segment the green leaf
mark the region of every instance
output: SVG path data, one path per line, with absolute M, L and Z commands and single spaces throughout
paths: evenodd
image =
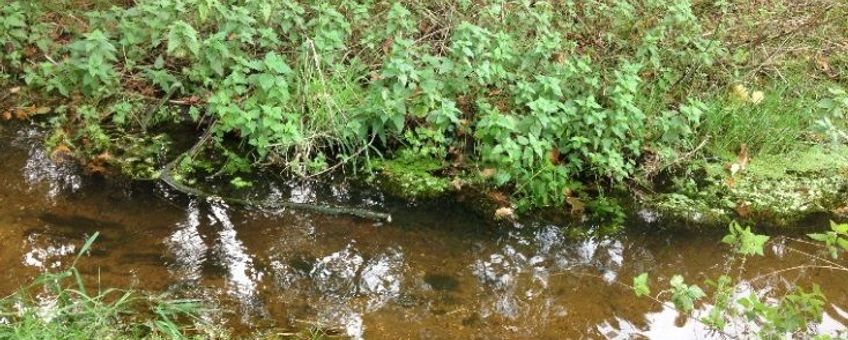
M 842 224 L 836 224 L 835 222 L 831 221 L 831 229 L 836 232 L 840 234 L 848 235 L 848 223 Z
M 837 244 L 844 250 L 848 250 L 848 239 L 839 238 L 837 241 Z
M 829 238 L 830 238 L 829 235 L 825 234 L 814 233 L 810 234 L 807 234 L 808 237 L 816 241 L 823 242 L 828 242 Z
M 648 273 L 643 273 L 633 278 L 633 285 L 634 291 L 637 297 L 645 296 L 650 295 L 650 290 L 648 284 Z
M 274 52 L 270 52 L 265 55 L 264 63 L 268 70 L 272 71 L 278 74 L 289 74 L 292 70 L 290 68 L 281 56 Z
M 770 236 L 754 234 L 749 227 L 742 228 L 737 222 L 731 222 L 729 229 L 730 233 L 723 238 L 722 242 L 730 245 L 734 247 L 736 252 L 742 255 L 748 256 L 753 255 L 764 256 L 764 247 L 770 238 Z
M 696 302 L 706 296 L 702 289 L 696 285 L 686 285 L 682 276 L 676 274 L 670 281 L 672 288 L 672 302 L 675 304 L 676 308 L 683 312 L 688 313 L 692 311 Z
M 180 20 L 173 23 L 170 27 L 167 39 L 168 37 L 167 53 L 179 57 L 184 57 L 186 50 L 197 56 L 199 53 L 200 47 L 200 43 L 198 39 L 198 33 L 192 26 L 185 22 Z
M 75 267 L 79 259 L 86 253 L 87 253 L 93 244 L 99 236 L 100 232 L 98 231 L 88 238 L 81 248 L 78 254 L 74 260 L 71 266 L 71 267 Z

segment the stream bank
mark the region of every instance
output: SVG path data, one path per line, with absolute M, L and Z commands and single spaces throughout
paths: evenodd
M 679 274 L 694 282 L 726 274 L 735 255 L 719 243 L 723 229 L 682 229 L 637 213 L 624 228 L 610 234 L 591 221 L 558 224 L 534 219 L 494 225 L 450 201 L 423 201 L 413 206 L 377 191 L 364 190 L 340 184 L 306 185 L 266 180 L 273 192 L 268 198 L 298 202 L 338 204 L 390 212 L 395 219 L 388 224 L 346 216 L 331 216 L 295 210 L 266 210 L 227 204 L 219 201 L 188 198 L 160 184 L 113 181 L 99 176 L 85 176 L 78 167 L 53 163 L 39 143 L 38 131 L 25 126 L 3 133 L 0 172 L 0 263 L 0 294 L 10 294 L 39 274 L 67 266 L 88 236 L 98 231 L 101 236 L 78 266 L 89 287 L 123 287 L 204 301 L 215 307 L 204 317 L 225 326 L 231 336 L 258 334 L 299 334 L 317 326 L 329 333 L 354 338 L 382 338 L 649 337 L 664 336 L 708 338 L 714 336 L 698 322 L 681 318 L 676 310 L 636 297 L 626 285 L 641 272 L 649 272 L 659 283 Z M 836 334 L 848 325 L 846 273 L 812 269 L 749 283 L 760 292 L 777 292 L 817 281 L 828 298 L 824 319 L 816 327 L 820 333 Z M 744 280 L 787 267 L 803 264 L 808 259 L 786 250 L 789 240 L 776 236 L 763 257 L 750 258 L 741 274 Z M 709 306 L 704 304 L 695 313 L 706 313 Z M 809 225 L 812 231 L 825 225 Z

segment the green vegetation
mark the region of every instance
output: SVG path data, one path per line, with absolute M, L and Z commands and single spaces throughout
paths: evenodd
M 819 335 L 812 326 L 816 323 L 821 322 L 827 299 L 815 283 L 808 290 L 793 283 L 794 288 L 781 296 L 772 292 L 764 296 L 737 286 L 741 284 L 755 284 L 758 280 L 789 271 L 802 271 L 808 269 L 821 269 L 848 272 L 848 267 L 796 248 L 796 244 L 811 245 L 809 241 L 788 238 L 787 250 L 805 255 L 810 259 L 810 263 L 760 275 L 746 282 L 723 275 L 715 281 L 709 280 L 705 283 L 712 289 L 709 295 L 696 285 L 687 285 L 681 275 L 674 276 L 669 282 L 670 287 L 651 298 L 648 273 L 644 273 L 634 277 L 632 288 L 637 296 L 646 296 L 663 305 L 660 297 L 665 295 L 679 312 L 696 320 L 725 337 L 731 338 L 756 336 L 761 339 L 804 338 L 831 339 L 829 335 Z M 750 227 L 742 227 L 735 222 L 730 225 L 729 234 L 721 241 L 731 246 L 736 254 L 742 257 L 732 264 L 743 268 L 747 256 L 763 256 L 765 247 L 770 240 L 769 236 L 755 234 Z M 831 222 L 831 230 L 825 233 L 816 233 L 807 235 L 836 260 L 848 250 L 848 224 L 838 224 Z M 709 311 L 699 316 L 692 315 L 697 303 L 706 299 L 712 300 Z
M 94 173 L 113 169 L 138 178 L 156 178 L 163 158 L 175 158 L 174 140 L 185 140 L 185 125 L 212 132 L 179 167 L 181 179 L 224 176 L 237 188 L 251 185 L 241 177 L 259 167 L 272 167 L 297 177 L 310 178 L 338 170 L 380 170 L 404 196 L 433 197 L 468 183 L 487 191 L 506 192 L 514 209 L 608 206 L 602 194 L 638 186 L 652 188 L 654 178 L 669 177 L 686 186 L 694 174 L 727 165 L 745 147 L 744 163 L 730 173 L 713 171 L 722 180 L 694 184 L 696 191 L 716 192 L 705 200 L 678 190 L 664 206 L 705 206 L 704 210 L 725 209 L 748 189 L 721 184 L 752 160 L 790 152 L 801 154 L 848 141 L 845 116 L 848 54 L 838 38 L 848 36 L 848 5 L 838 0 L 776 1 L 763 8 L 747 2 L 673 0 L 512 1 L 502 0 L 383 1 L 377 0 L 267 1 L 170 0 L 80 3 L 14 0 L 0 10 L 0 45 L 6 49 L 0 61 L 0 83 L 14 99 L 2 113 L 8 119 L 43 115 L 53 132 L 48 139 L 54 154 L 71 154 Z M 839 186 L 839 180 L 814 185 Z
M 430 158 L 423 158 L 411 152 L 401 152 L 396 158 L 384 161 L 378 161 L 373 164 L 381 176 L 373 181 L 380 181 L 379 186 L 387 192 L 396 196 L 412 200 L 419 198 L 435 198 L 445 193 L 451 186 L 451 181 L 433 174 L 444 168 L 440 161 Z
M 77 257 L 68 269 L 60 272 L 43 274 L 30 285 L 21 289 L 18 293 L 0 300 L 0 339 L 119 339 L 123 338 L 176 339 L 191 337 L 208 338 L 222 335 L 221 331 L 198 319 L 204 308 L 200 301 L 141 295 L 135 292 L 113 289 L 88 291 L 75 265 L 82 255 L 86 253 L 98 235 L 96 234 L 85 243 Z

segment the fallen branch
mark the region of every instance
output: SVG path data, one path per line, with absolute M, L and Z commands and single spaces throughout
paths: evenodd
M 371 211 L 366 209 L 338 206 L 304 203 L 286 202 L 282 201 L 272 202 L 256 202 L 246 199 L 227 197 L 199 189 L 185 184 L 173 177 L 173 169 L 178 164 L 186 157 L 194 157 L 211 136 L 213 130 L 214 122 L 193 147 L 189 150 L 181 154 L 173 160 L 165 165 L 160 172 L 160 179 L 173 189 L 187 195 L 202 198 L 218 198 L 226 202 L 249 206 L 253 206 L 271 210 L 276 209 L 294 209 L 308 211 L 330 215 L 346 215 L 380 221 L 391 222 L 392 219 L 390 214 Z
M 148 125 L 156 112 L 165 104 L 166 104 L 175 93 L 178 86 L 171 86 L 171 87 L 164 97 L 163 96 L 155 106 L 151 106 L 145 113 L 143 117 L 143 121 L 140 122 L 143 131 L 146 132 Z

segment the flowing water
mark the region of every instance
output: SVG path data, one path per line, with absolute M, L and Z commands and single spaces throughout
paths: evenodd
M 742 271 L 727 248 L 719 243 L 722 233 L 663 231 L 655 215 L 642 211 L 640 221 L 613 236 L 600 236 L 591 225 L 559 226 L 536 222 L 495 226 L 451 203 L 412 205 L 342 185 L 305 186 L 271 185 L 273 197 L 301 202 L 328 202 L 391 212 L 395 221 L 383 224 L 351 217 L 327 216 L 300 211 L 258 211 L 211 200 L 192 200 L 155 184 L 137 185 L 84 176 L 72 167 L 55 165 L 39 146 L 36 129 L 0 127 L 0 292 L 4 297 L 39 274 L 66 266 L 89 234 L 102 233 L 88 257 L 84 256 L 79 266 L 88 279 L 105 287 L 124 287 L 204 299 L 228 311 L 215 316 L 244 336 L 260 328 L 296 331 L 318 325 L 354 338 L 655 338 L 702 338 L 714 336 L 697 322 L 680 316 L 671 308 L 635 296 L 627 286 L 638 273 L 650 272 L 654 288 L 667 285 L 669 277 L 680 272 L 688 281 L 700 283 L 728 272 L 747 279 L 740 290 L 765 292 L 818 282 L 829 300 L 824 320 L 818 327 L 821 332 L 843 331 L 848 323 L 848 274 L 821 270 L 790 271 L 780 275 L 757 278 L 761 274 L 811 261 L 790 250 L 798 246 L 784 238 L 770 244 L 766 256 L 749 259 Z M 575 227 L 585 231 L 579 238 L 570 236 Z

